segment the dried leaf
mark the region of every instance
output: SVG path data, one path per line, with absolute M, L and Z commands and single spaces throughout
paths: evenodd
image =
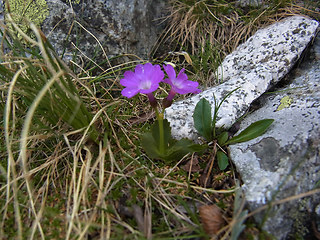
M 239 131 L 240 127 L 240 122 L 235 122 L 228 131 L 229 135 L 229 137 L 232 137 L 233 136 Z
M 199 162 L 197 157 L 195 157 L 193 158 L 186 163 L 186 164 L 181 167 L 181 169 L 182 169 L 188 172 L 190 171 L 191 172 L 199 172 L 201 169 L 200 165 L 199 167 Z
M 205 188 L 209 185 L 211 184 L 212 180 L 210 174 L 211 176 L 211 173 L 213 166 L 216 155 L 217 150 L 216 146 L 216 142 L 214 142 L 213 146 L 213 150 L 211 156 L 210 154 L 210 159 L 202 174 L 200 178 L 200 186 L 204 187 Z
M 279 111 L 284 109 L 285 108 L 291 107 L 290 106 L 292 103 L 293 99 L 291 97 L 287 96 L 286 96 L 284 97 L 280 100 L 280 103 L 282 104 L 279 105 L 276 111 Z
M 215 205 L 204 205 L 199 207 L 199 213 L 202 224 L 205 231 L 208 235 L 213 236 L 211 235 L 216 235 L 221 228 L 222 228 L 224 224 L 224 220 L 221 213 L 220 208 Z
M 188 64 L 192 65 L 192 60 L 188 53 L 184 51 L 182 52 L 181 52 L 183 56 L 184 56 L 186 61 L 187 61 Z
M 132 205 L 133 215 L 135 219 L 138 226 L 138 228 L 143 234 L 145 231 L 144 218 L 142 209 L 141 208 L 141 207 L 135 204 L 133 206 Z
M 208 171 L 204 171 L 200 177 L 199 182 L 200 180 L 199 185 L 204 188 L 205 188 L 211 184 L 211 178 L 210 180 L 207 172 Z

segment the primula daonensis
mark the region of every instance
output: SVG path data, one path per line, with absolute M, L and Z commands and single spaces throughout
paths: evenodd
M 163 80 L 163 81 L 171 86 L 171 88 L 170 92 L 168 96 L 164 101 L 163 103 L 164 107 L 166 107 L 170 106 L 174 97 L 176 93 L 182 94 L 193 93 L 200 93 L 201 91 L 198 87 L 199 83 L 198 82 L 190 81 L 189 82 L 188 77 L 184 72 L 185 69 L 181 69 L 177 77 L 174 68 L 170 65 L 165 65 L 163 66 L 168 76 L 168 78 Z
M 126 71 L 124 74 L 124 78 L 120 80 L 120 84 L 125 87 L 121 92 L 123 96 L 130 98 L 134 96 L 139 93 L 146 94 L 149 98 L 150 103 L 152 107 L 156 108 L 157 104 L 153 94 L 154 91 L 158 89 L 160 81 L 162 81 L 170 85 L 171 89 L 169 94 L 163 102 L 163 107 L 165 108 L 170 106 L 174 97 L 176 93 L 182 94 L 193 93 L 198 93 L 202 91 L 198 87 L 199 83 L 188 80 L 188 76 L 184 73 L 184 69 L 181 70 L 177 77 L 174 68 L 170 65 L 163 66 L 169 78 L 164 79 L 164 73 L 161 69 L 159 65 L 152 65 L 151 63 L 147 63 L 143 65 L 137 65 L 134 72 L 130 71 Z
M 126 71 L 124 74 L 124 78 L 120 80 L 120 84 L 126 87 L 122 90 L 121 94 L 126 97 L 130 98 L 134 96 L 139 93 L 147 94 L 151 103 L 155 102 L 155 99 L 152 93 L 159 88 L 159 83 L 164 79 L 164 73 L 161 69 L 159 65 L 154 66 L 150 63 L 145 63 L 147 64 L 141 65 L 142 64 L 137 65 L 134 72 L 130 71 Z

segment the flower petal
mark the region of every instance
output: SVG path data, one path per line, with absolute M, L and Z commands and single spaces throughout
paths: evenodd
M 130 98 L 134 96 L 139 93 L 139 89 L 130 88 L 126 87 L 128 88 L 124 88 L 121 92 L 122 95 L 126 97 Z
M 187 81 L 188 79 L 187 73 L 186 75 L 184 72 L 184 70 L 186 69 L 182 68 L 177 77 L 177 79 L 181 80 L 182 81 Z
M 171 80 L 167 78 L 163 80 L 163 82 L 168 84 L 172 86 Z
M 164 79 L 164 73 L 161 69 L 159 65 L 154 66 L 150 63 L 143 64 L 145 65 L 140 64 L 136 66 L 134 72 L 130 71 L 126 71 L 124 74 L 124 78 L 120 80 L 120 84 L 127 88 L 122 90 L 122 95 L 130 98 L 140 92 L 141 93 L 149 94 L 156 90 L 159 86 L 159 83 Z
M 182 68 L 179 73 L 177 77 L 176 76 L 174 68 L 170 65 L 166 65 L 168 66 L 164 66 L 164 68 L 169 78 L 165 79 L 164 78 L 164 82 L 170 85 L 174 91 L 180 94 L 195 93 L 199 93 L 201 90 L 197 88 L 199 84 L 196 82 L 190 81 L 188 80 L 188 76 L 184 73 L 185 69 Z
M 126 71 L 124 74 L 124 78 L 120 80 L 120 84 L 126 87 L 134 87 L 138 85 L 140 81 L 138 80 L 140 79 L 136 78 L 135 73 L 134 73 L 130 71 Z
M 188 81 L 189 80 L 185 81 L 184 80 L 182 87 L 178 88 L 175 89 L 177 93 L 181 94 L 194 93 L 198 92 L 199 89 L 197 89 L 198 85 L 199 85 L 198 82 Z
M 155 65 L 153 70 L 152 81 L 155 83 L 161 83 L 159 82 L 163 81 L 164 76 L 164 72 L 162 71 L 160 66 L 159 65 Z
M 163 66 L 170 80 L 173 81 L 171 80 L 176 78 L 176 74 L 174 68 L 170 65 L 165 65 L 167 66 Z
M 154 66 L 150 63 L 145 63 L 147 64 L 143 65 L 143 73 L 144 77 L 149 78 L 151 77 L 154 70 Z
M 155 82 L 151 82 L 151 84 L 149 88 L 147 89 L 140 89 L 140 93 L 146 94 L 151 93 L 155 91 L 159 88 L 159 83 Z
M 144 68 L 142 64 L 138 64 L 135 69 L 135 72 L 136 76 L 143 76 L 144 72 Z

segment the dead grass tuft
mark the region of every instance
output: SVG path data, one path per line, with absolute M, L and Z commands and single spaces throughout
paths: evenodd
M 186 1 L 188 0 L 170 0 L 170 14 L 167 18 L 169 25 L 164 35 L 163 40 L 175 43 L 178 50 L 183 50 L 190 49 L 191 54 L 196 54 L 199 50 L 203 51 L 203 48 L 208 41 L 212 45 L 218 45 L 222 50 L 224 55 L 228 54 L 234 50 L 239 44 L 243 42 L 249 37 L 258 29 L 289 16 L 299 14 L 311 15 L 313 17 L 320 17 L 319 13 L 304 6 L 303 2 L 285 1 L 265 1 L 264 5 L 256 6 L 242 6 L 236 1 L 232 2 L 228 1 L 216 0 Z
M 278 1 L 268 0 L 257 6 L 241 5 L 239 1 L 209 0 L 170 0 L 170 13 L 167 17 L 168 26 L 155 48 L 156 53 L 158 49 L 162 49 L 160 58 L 165 57 L 166 61 L 170 61 L 184 66 L 194 74 L 194 80 L 199 81 L 202 85 L 206 87 L 218 84 L 223 80 L 215 78 L 215 72 L 226 55 L 235 50 L 237 46 L 245 41 L 259 29 L 278 21 L 286 17 L 298 14 L 309 16 L 313 18 L 320 19 L 320 12 L 315 3 L 311 1 L 292 1 L 286 0 Z M 171 56 L 173 51 L 191 55 L 191 61 L 185 61 L 186 59 L 179 59 Z M 163 49 L 167 49 L 167 53 L 163 52 Z

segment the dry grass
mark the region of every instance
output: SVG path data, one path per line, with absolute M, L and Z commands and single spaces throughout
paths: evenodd
M 7 75 L 0 84 L 6 103 L 3 107 L 5 120 L 4 125 L 6 146 L 4 156 L 7 160 L 7 164 L 1 164 L 1 186 L 0 190 L 1 200 L 1 238 L 34 239 L 77 239 L 96 238 L 103 239 L 144 238 L 151 239 L 152 235 L 165 239 L 174 236 L 203 235 L 194 209 L 190 212 L 189 207 L 183 205 L 186 201 L 203 203 L 211 198 L 210 194 L 223 194 L 235 192 L 232 188 L 228 190 L 219 190 L 207 189 L 185 181 L 185 173 L 178 170 L 178 164 L 162 171 L 164 164 L 160 162 L 153 162 L 142 153 L 138 143 L 141 130 L 149 127 L 148 121 L 143 121 L 134 126 L 130 120 L 134 117 L 138 118 L 149 109 L 143 96 L 133 102 L 114 97 L 119 90 L 117 82 L 119 78 L 115 74 L 113 83 L 100 87 L 100 80 L 91 77 L 89 73 L 74 75 L 67 66 L 58 64 L 60 59 L 48 50 L 47 40 L 36 27 L 31 25 L 37 39 L 31 39 L 21 31 L 20 33 L 31 45 L 27 48 L 40 49 L 42 54 L 28 57 L 14 55 L 10 52 L 2 56 L 2 74 Z M 51 105 L 50 97 L 55 95 L 55 88 L 64 84 L 65 75 L 71 76 L 73 82 L 81 94 L 81 98 L 76 103 L 84 102 L 92 114 L 88 126 L 84 127 L 71 126 L 62 118 L 54 124 L 46 120 L 51 117 L 49 112 L 43 111 L 44 104 Z M 44 77 L 50 76 L 35 95 L 23 91 L 20 81 L 28 78 L 38 74 Z M 90 125 L 100 132 L 100 138 L 92 138 Z M 198 199 L 188 195 L 190 192 L 201 197 Z M 105 70 L 108 74 L 120 66 Z M 20 31 L 19 26 L 12 22 L 15 30 Z M 29 96 L 32 101 L 24 102 L 24 98 Z M 96 93 L 100 94 L 103 98 L 97 98 Z M 68 88 L 63 89 L 70 94 Z M 75 103 L 74 111 L 78 110 Z M 59 81 L 60 85 L 54 85 Z
M 170 13 L 165 20 L 168 22 L 167 28 L 163 34 L 155 48 L 155 52 L 158 50 L 166 60 L 185 66 L 190 72 L 195 80 L 199 81 L 205 86 L 212 86 L 221 82 L 221 79 L 216 79 L 215 72 L 225 56 L 234 51 L 239 44 L 243 43 L 259 29 L 278 21 L 286 17 L 298 14 L 312 17 L 316 19 L 320 19 L 319 9 L 316 8 L 317 4 L 311 1 L 297 1 L 281 0 L 279 1 L 269 0 L 258 6 L 241 6 L 239 1 L 209 0 L 170 0 Z M 191 61 L 171 55 L 173 51 L 186 54 L 191 56 Z M 160 49 L 164 49 L 169 52 L 164 52 Z
M 190 54 L 196 54 L 208 42 L 212 45 L 219 45 L 224 54 L 228 54 L 234 50 L 239 44 L 243 42 L 249 37 L 258 29 L 292 15 L 301 14 L 311 15 L 319 18 L 319 13 L 304 7 L 302 2 L 295 3 L 294 1 L 266 1 L 266 5 L 254 7 L 247 6 L 241 7 L 239 3 L 230 1 L 208 0 L 194 1 L 170 0 L 171 13 L 167 18 L 169 23 L 164 37 L 165 41 L 169 41 L 174 42 L 179 45 L 180 50 L 190 49 Z

